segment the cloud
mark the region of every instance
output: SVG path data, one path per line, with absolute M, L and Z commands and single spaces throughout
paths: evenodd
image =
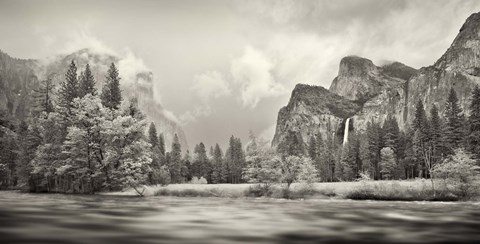
M 82 49 L 87 48 L 98 54 L 103 54 L 115 56 L 119 55 L 117 51 L 102 42 L 102 41 L 92 34 L 90 32 L 86 27 L 78 27 L 75 31 L 71 31 L 67 36 L 67 41 L 58 49 L 60 53 L 65 54 L 71 53 Z
M 275 80 L 271 72 L 274 67 L 274 65 L 264 54 L 250 46 L 247 46 L 242 56 L 232 61 L 231 67 L 231 71 L 234 82 L 240 85 L 241 93 L 241 100 L 244 107 L 254 108 L 263 98 L 276 97 L 285 94 L 287 91 L 283 85 L 275 81 Z
M 204 106 L 198 106 L 192 111 L 188 111 L 182 114 L 177 121 L 179 122 L 179 124 L 183 126 L 196 121 L 200 117 L 206 117 L 212 114 L 212 110 L 210 106 L 206 105 L 202 105 Z
M 206 102 L 212 98 L 217 98 L 231 94 L 231 91 L 227 83 L 223 77 L 222 74 L 216 71 L 208 71 L 194 77 L 194 83 L 192 89 L 199 98 L 204 102 Z
M 134 53 L 129 49 L 125 48 L 123 52 L 120 55 L 120 59 L 118 63 L 118 68 L 121 76 L 124 81 L 129 82 L 133 82 L 137 80 L 137 74 L 144 73 L 148 73 L 150 76 L 150 69 L 146 67 L 143 60 L 140 58 L 136 57 Z

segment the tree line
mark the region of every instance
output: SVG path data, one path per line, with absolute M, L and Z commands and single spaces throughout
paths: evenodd
M 469 117 L 464 115 L 455 92 L 451 88 L 441 120 L 440 112 L 434 104 L 427 114 L 420 99 L 416 105 L 415 117 L 412 123 L 401 131 L 394 115 L 388 115 L 384 121 L 369 121 L 365 131 L 354 130 L 349 134 L 348 143 L 343 146 L 340 136 L 335 133 L 322 135 L 313 135 L 305 142 L 298 132 L 289 131 L 285 139 L 275 151 L 268 142 L 252 134 L 244 149 L 241 139 L 232 135 L 225 151 L 217 144 L 208 148 L 201 142 L 195 146 L 192 154 L 183 150 L 176 134 L 169 151 L 167 151 L 163 134 L 159 134 L 154 122 L 148 126 L 144 115 L 139 108 L 136 99 L 123 99 L 120 84 L 119 72 L 115 65 L 111 64 L 100 92 L 96 91 L 96 82 L 88 64 L 78 77 L 76 64 L 73 60 L 57 90 L 51 78 L 47 78 L 33 94 L 35 104 L 31 111 L 31 116 L 24 121 L 17 121 L 3 111 L 0 117 L 0 183 L 2 188 L 19 187 L 35 192 L 87 193 L 117 190 L 127 187 L 132 187 L 140 192 L 140 185 L 198 182 L 209 183 L 261 183 L 266 190 L 272 183 L 285 183 L 288 187 L 295 182 L 313 182 L 352 181 L 364 176 L 374 179 L 407 179 L 419 177 L 427 178 L 432 176 L 432 169 L 446 159 L 455 155 L 460 147 L 465 154 L 478 162 L 480 158 L 480 88 L 476 86 L 472 93 Z
M 51 77 L 44 80 L 32 95 L 35 101 L 28 119 L 19 122 L 4 112 L 1 117 L 0 152 L 0 179 L 2 188 L 13 187 L 27 189 L 33 192 L 93 193 L 98 191 L 120 189 L 127 186 L 135 188 L 147 180 L 152 171 L 152 152 L 145 136 L 145 117 L 139 109 L 135 98 L 122 100 L 119 72 L 114 63 L 109 67 L 103 88 L 99 94 L 96 89 L 95 80 L 89 65 L 77 77 L 77 66 L 73 60 L 69 66 L 64 79 L 56 90 Z
M 364 176 L 377 180 L 424 178 L 431 178 L 432 170 L 438 165 L 459 153 L 465 155 L 478 163 L 480 159 L 480 89 L 477 85 L 472 92 L 469 109 L 471 113 L 467 117 L 459 104 L 457 95 L 453 87 L 449 92 L 444 111 L 440 111 L 436 105 L 432 105 L 430 111 L 426 112 L 421 98 L 416 104 L 413 122 L 401 131 L 394 115 L 388 115 L 384 121 L 369 121 L 365 131 L 353 131 L 349 136 L 347 145 L 342 147 L 341 138 L 334 133 L 325 135 L 313 135 L 309 138 L 308 143 L 298 143 L 303 141 L 299 133 L 291 132 L 287 134 L 286 143 L 279 145 L 279 151 L 290 155 L 307 156 L 312 159 L 319 174 L 318 181 L 351 181 Z M 442 120 L 440 113 L 444 115 Z

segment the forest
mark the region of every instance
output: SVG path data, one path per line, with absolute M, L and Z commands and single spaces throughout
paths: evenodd
M 304 142 L 298 133 L 290 132 L 285 141 L 275 151 L 267 140 L 257 137 L 252 133 L 244 148 L 240 139 L 232 135 L 225 153 L 218 144 L 209 148 L 201 142 L 195 146 L 192 155 L 187 149 L 184 153 L 176 134 L 168 153 L 163 134 L 158 133 L 154 123 L 148 124 L 145 116 L 139 108 L 135 98 L 125 99 L 121 93 L 119 71 L 112 62 L 101 91 L 96 91 L 96 82 L 88 64 L 77 77 L 77 66 L 73 60 L 57 89 L 51 79 L 42 80 L 40 89 L 34 91 L 35 104 L 28 118 L 22 121 L 16 120 L 3 111 L 0 117 L 0 188 L 5 189 L 20 189 L 31 192 L 92 193 L 103 191 L 117 191 L 130 186 L 141 194 L 141 185 L 189 183 L 260 183 L 266 188 L 275 183 L 285 183 L 288 187 L 295 182 L 322 182 L 353 181 L 365 177 L 375 180 L 392 180 L 422 178 L 431 178 L 451 173 L 452 168 L 462 167 L 472 172 L 477 169 L 480 156 L 480 90 L 478 86 L 472 91 L 469 117 L 461 110 L 455 90 L 451 89 L 444 111 L 439 111 L 435 105 L 427 113 L 420 99 L 417 104 L 413 123 L 404 130 L 400 130 L 396 118 L 390 115 L 383 121 L 371 121 L 364 132 L 352 130 L 348 137 L 348 143 L 342 143 L 340 134 L 313 135 Z M 454 159 L 460 159 L 455 165 L 446 166 Z

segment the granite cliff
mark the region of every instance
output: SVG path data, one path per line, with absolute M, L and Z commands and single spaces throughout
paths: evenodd
M 365 58 L 353 56 L 346 57 L 341 60 L 337 77 L 333 80 L 328 91 L 320 87 L 310 86 L 309 88 L 297 89 L 305 85 L 296 85 L 288 105 L 279 111 L 275 135 L 272 143 L 272 147 L 278 147 L 281 143 L 285 143 L 284 139 L 287 134 L 294 132 L 300 136 L 303 143 L 307 144 L 308 136 L 319 132 L 325 139 L 325 133 L 335 133 L 343 135 L 343 130 L 346 119 L 351 117 L 349 129 L 360 131 L 365 130 L 368 122 L 373 120 L 382 122 L 389 114 L 396 117 L 401 130 L 410 125 L 415 111 L 415 105 L 421 98 L 427 111 L 435 104 L 443 111 L 448 92 L 452 86 L 457 93 L 463 110 L 468 114 L 469 97 L 474 86 L 480 83 L 480 13 L 475 13 L 468 18 L 450 47 L 433 65 L 417 70 L 406 65 L 396 62 L 387 65 L 377 66 L 371 61 Z M 330 111 L 342 110 L 346 103 L 353 104 L 349 113 L 333 113 Z M 329 125 L 318 123 L 319 118 L 328 118 Z M 318 99 L 324 102 L 309 105 L 308 101 Z M 316 93 L 309 90 L 323 90 Z

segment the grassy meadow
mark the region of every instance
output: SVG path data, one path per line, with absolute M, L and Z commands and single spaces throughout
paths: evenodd
M 475 199 L 476 194 L 471 194 L 478 192 L 477 188 L 470 189 L 471 192 L 466 199 L 454 186 L 445 184 L 442 180 L 435 181 L 435 195 L 433 192 L 431 181 L 424 179 L 416 179 L 414 180 L 368 181 L 346 182 L 333 182 L 315 183 L 308 185 L 297 183 L 292 184 L 288 192 L 289 194 L 285 195 L 284 186 L 279 184 L 271 186 L 268 195 L 263 192 L 259 193 L 258 184 L 173 184 L 164 186 L 158 185 L 145 187 L 144 196 L 164 196 L 187 197 L 218 197 L 231 198 L 254 197 L 287 198 L 295 199 L 314 198 L 328 198 L 362 200 L 381 200 L 404 201 L 446 201 L 469 200 Z M 136 195 L 134 189 L 127 189 L 121 192 L 105 193 L 103 194 L 122 195 Z

